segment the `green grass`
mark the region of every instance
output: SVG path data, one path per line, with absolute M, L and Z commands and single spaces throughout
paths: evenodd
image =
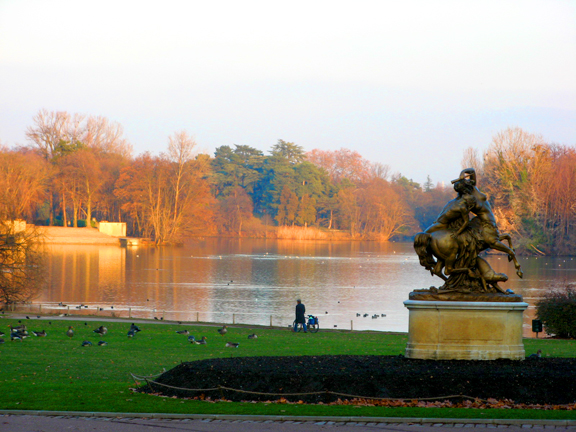
M 139 325 L 144 330 L 131 339 L 125 337 L 130 323 L 92 322 L 77 321 L 73 322 L 53 320 L 50 326 L 46 321 L 26 320 L 29 330 L 47 330 L 47 338 L 30 337 L 21 342 L 10 342 L 8 324 L 17 325 L 17 320 L 4 319 L 0 321 L 6 342 L 0 346 L 0 409 L 123 412 L 142 412 L 274 415 L 425 417 L 452 418 L 507 418 L 564 419 L 573 417 L 573 411 L 443 409 L 433 408 L 396 408 L 250 403 L 213 403 L 201 401 L 170 399 L 135 393 L 129 390 L 136 385 L 129 374 L 152 375 L 169 369 L 183 361 L 239 356 L 343 355 L 398 355 L 404 352 L 407 336 L 372 332 L 352 332 L 321 331 L 316 334 L 294 334 L 287 329 L 245 328 L 230 328 L 226 337 L 219 336 L 214 327 L 205 326 L 150 323 Z M 564 357 L 576 357 L 576 341 L 532 340 L 525 340 L 527 354 L 541 349 L 545 355 Z M 208 346 L 192 345 L 187 341 L 187 337 L 174 332 L 187 327 L 195 337 L 208 336 Z M 109 332 L 104 338 L 91 331 L 101 324 L 107 325 Z M 241 342 L 238 349 L 224 348 L 226 341 Z M 73 325 L 76 335 L 71 339 L 65 335 L 68 325 Z M 247 334 L 258 333 L 258 340 L 247 340 Z M 93 347 L 81 347 L 82 340 L 92 341 Z M 98 340 L 106 340 L 109 346 L 97 346 Z
M 558 357 L 570 358 L 571 357 L 576 357 L 576 340 L 541 339 L 524 339 L 524 346 L 527 354 L 536 353 L 541 348 L 543 356 Z

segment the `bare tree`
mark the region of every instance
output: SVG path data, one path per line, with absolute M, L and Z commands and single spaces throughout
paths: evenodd
M 464 150 L 464 154 L 461 163 L 462 169 L 471 167 L 475 169 L 477 176 L 480 177 L 483 171 L 483 162 L 481 157 L 479 154 L 478 150 L 472 147 L 468 147 L 468 148 Z
M 109 121 L 107 118 L 99 116 L 89 116 L 85 124 L 82 129 L 82 142 L 97 153 L 104 154 L 115 154 L 126 158 L 130 157 L 132 151 L 132 147 L 124 136 L 123 128 L 119 123 Z
M 88 116 L 77 114 L 71 114 L 65 111 L 49 111 L 42 108 L 33 118 L 34 125 L 27 128 L 26 135 L 29 141 L 35 145 L 43 156 L 48 160 L 52 159 L 61 142 L 73 145 L 81 143 L 99 153 L 111 153 L 129 157 L 132 151 L 131 146 L 123 135 L 123 128 L 119 123 L 109 121 L 106 117 L 96 116 Z
M 329 174 L 331 179 L 337 184 L 346 178 L 351 181 L 356 182 L 361 182 L 365 181 L 369 178 L 373 168 L 368 160 L 364 159 L 359 153 L 342 147 L 341 149 L 332 151 L 326 151 L 315 149 L 306 154 L 308 161 L 324 169 Z
M 28 301 L 39 293 L 46 281 L 43 255 L 40 248 L 42 237 L 41 233 L 35 228 L 26 228 L 25 221 L 1 221 L 0 226 L 0 300 L 5 304 L 10 305 L 19 302 Z
M 186 207 L 187 201 L 191 195 L 186 193 L 186 188 L 190 187 L 190 182 L 193 176 L 193 157 L 195 156 L 197 144 L 193 138 L 184 131 L 174 133 L 169 139 L 168 148 L 168 157 L 173 165 L 173 177 L 172 181 L 173 187 L 173 215 L 172 226 L 170 230 L 170 237 L 174 235 L 180 225 L 183 215 L 181 209 Z
M 65 111 L 56 112 L 43 109 L 33 118 L 34 126 L 27 127 L 26 137 L 35 145 L 46 160 L 51 160 L 59 144 L 63 141 L 69 143 L 75 143 L 81 140 L 83 133 L 82 126 L 85 116 L 77 114 L 72 115 Z
M 370 167 L 370 177 L 384 180 L 388 180 L 388 178 L 390 174 L 390 167 L 387 165 L 381 163 L 375 162 L 377 163 L 372 163 Z

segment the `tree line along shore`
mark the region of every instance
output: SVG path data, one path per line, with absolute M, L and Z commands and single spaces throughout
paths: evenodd
M 384 165 L 366 160 L 357 152 L 346 149 L 305 151 L 300 145 L 282 140 L 271 146 L 268 154 L 248 145 L 219 146 L 212 156 L 200 153 L 196 141 L 185 131 L 176 132 L 167 139 L 167 146 L 158 156 L 146 152 L 135 156 L 120 124 L 101 117 L 40 110 L 26 130 L 27 141 L 24 145 L 0 148 L 0 215 L 3 220 L 23 219 L 30 224 L 66 227 L 96 226 L 97 221 L 125 222 L 128 237 L 146 238 L 158 244 L 179 242 L 189 236 L 224 236 L 337 240 L 408 240 L 434 222 L 444 205 L 456 195 L 451 186 L 433 182 L 430 178 L 422 185 Z M 463 152 L 462 167 L 474 167 L 478 173 L 479 187 L 488 195 L 501 231 L 511 233 L 519 253 L 555 255 L 576 254 L 576 209 L 576 149 L 572 146 L 548 143 L 539 135 L 516 128 L 509 128 L 495 134 L 484 153 L 470 147 Z

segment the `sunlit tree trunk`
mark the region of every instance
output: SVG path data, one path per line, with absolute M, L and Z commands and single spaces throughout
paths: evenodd
M 185 188 L 191 186 L 190 182 L 193 168 L 193 157 L 195 154 L 197 145 L 193 138 L 188 135 L 185 131 L 175 133 L 170 139 L 169 137 L 168 152 L 169 159 L 173 165 L 173 177 L 172 181 L 173 185 L 173 199 L 172 222 L 169 234 L 171 238 L 176 235 L 180 228 L 186 205 Z
M 64 193 L 62 193 L 62 208 L 63 222 L 63 226 L 66 227 L 68 226 L 67 219 L 67 211 L 66 198 L 66 194 Z

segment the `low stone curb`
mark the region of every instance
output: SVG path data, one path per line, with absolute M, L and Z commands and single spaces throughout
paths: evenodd
M 283 421 L 322 422 L 357 422 L 413 424 L 475 424 L 498 425 L 508 425 L 519 426 L 523 425 L 560 426 L 576 426 L 576 420 L 548 420 L 526 419 L 478 419 L 456 418 L 418 418 L 384 417 L 336 416 L 285 416 L 263 415 L 183 414 L 157 413 L 128 413 L 61 411 L 21 410 L 0 410 L 0 415 L 20 415 L 62 417 L 101 417 L 108 418 L 173 419 L 214 420 L 221 420 L 232 421 L 239 420 L 285 422 Z

